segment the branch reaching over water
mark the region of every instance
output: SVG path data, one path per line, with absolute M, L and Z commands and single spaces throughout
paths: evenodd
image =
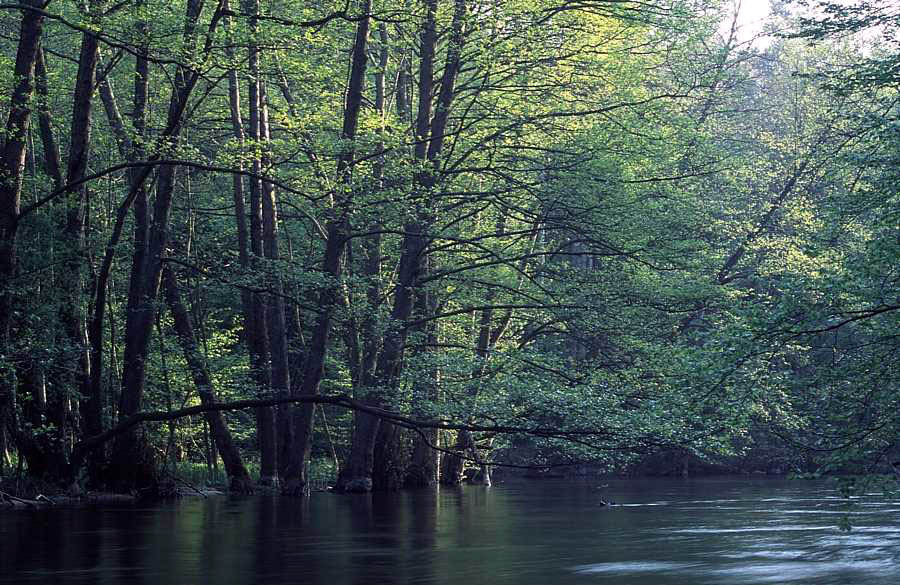
M 577 429 L 567 430 L 551 427 L 533 426 L 465 424 L 442 420 L 420 420 L 373 406 L 352 398 L 346 395 L 333 395 L 331 396 L 304 396 L 251 399 L 205 405 L 198 405 L 165 412 L 140 412 L 126 418 L 113 427 L 104 432 L 85 439 L 74 446 L 73 459 L 145 422 L 163 422 L 198 415 L 206 412 L 238 410 L 289 404 L 328 404 L 367 413 L 406 428 L 416 429 L 467 430 L 473 432 L 487 432 L 513 434 L 518 433 L 548 438 L 574 439 L 585 440 L 590 437 L 611 439 L 612 433 L 597 429 Z

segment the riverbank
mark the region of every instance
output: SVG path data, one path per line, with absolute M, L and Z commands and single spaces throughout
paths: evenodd
M 130 494 L 119 494 L 107 492 L 90 492 L 77 496 L 61 494 L 55 494 L 51 496 L 39 493 L 34 499 L 21 498 L 5 492 L 0 492 L 0 508 L 13 509 L 36 509 L 56 507 L 61 507 L 65 508 L 91 506 L 108 506 L 128 504 L 134 504 L 142 499 L 138 495 Z M 195 489 L 184 487 L 178 489 L 168 499 L 174 499 L 186 497 L 207 498 L 213 496 L 225 496 L 226 492 L 214 489 Z
M 21 479 L 17 480 L 11 478 L 0 482 L 0 509 L 36 509 L 58 507 L 110 506 L 132 504 L 142 500 L 156 500 L 177 499 L 187 497 L 205 498 L 226 495 L 226 491 L 221 489 L 196 486 L 179 478 L 171 478 L 161 483 L 155 494 L 124 494 L 101 491 L 89 491 L 65 490 L 52 484 Z

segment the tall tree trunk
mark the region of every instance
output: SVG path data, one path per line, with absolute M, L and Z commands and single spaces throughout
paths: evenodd
M 411 313 L 413 302 L 413 288 L 418 281 L 421 254 L 425 250 L 421 224 L 416 220 L 405 225 L 400 264 L 391 317 L 395 329 L 386 332 L 382 350 L 377 361 L 374 379 L 375 385 L 389 388 L 395 378 L 406 336 L 403 324 Z M 354 418 L 354 426 L 350 452 L 338 483 L 338 490 L 357 492 L 371 491 L 373 487 L 374 452 L 380 424 L 379 418 L 359 411 Z M 429 123 L 431 116 L 434 60 L 437 41 L 436 20 L 438 0 L 425 0 L 426 14 L 420 37 L 419 104 L 416 128 L 416 158 L 424 161 L 427 147 Z M 374 404 L 381 405 L 383 398 L 371 395 L 367 400 Z
M 242 289 L 241 296 L 245 340 L 250 358 L 252 374 L 260 395 L 267 395 L 270 390 L 270 379 L 268 367 L 268 347 L 265 320 L 257 318 L 264 312 L 260 296 L 246 289 Z M 251 186 L 256 188 L 251 207 L 255 220 L 253 234 L 248 231 L 245 186 L 244 177 L 236 172 L 233 176 L 233 197 L 238 249 L 239 263 L 244 274 L 249 274 L 256 263 L 251 259 L 251 234 L 254 247 L 253 254 L 259 254 L 260 231 L 261 221 L 257 214 L 261 214 L 259 183 L 256 179 L 251 179 Z M 261 458 L 260 485 L 270 485 L 275 482 L 275 439 L 271 408 L 256 410 L 257 435 Z M 229 71 L 229 102 L 233 135 L 243 153 L 246 142 L 246 136 L 242 117 L 240 84 L 237 71 L 232 67 Z M 258 90 L 255 80 L 250 81 L 252 109 Z M 234 51 L 230 40 L 226 45 L 226 53 L 230 60 L 235 61 Z M 238 158 L 237 169 L 243 171 L 243 162 Z M 223 9 L 228 11 L 229 7 L 227 0 L 223 4 Z M 224 26 L 229 27 L 230 23 L 226 18 Z M 229 40 L 233 37 L 229 29 Z M 258 58 L 253 54 L 250 59 Z
M 153 208 L 153 217 L 149 228 L 144 269 L 138 292 L 129 291 L 129 307 L 134 307 L 126 323 L 125 348 L 119 416 L 126 417 L 140 411 L 146 379 L 145 368 L 161 277 L 164 256 L 168 241 L 169 216 L 174 189 L 175 167 L 163 164 L 158 171 L 157 188 Z M 155 468 L 144 438 L 137 432 L 132 430 L 118 436 L 113 445 L 111 483 L 115 489 L 128 491 L 134 488 L 153 487 L 156 483 Z M 177 142 L 183 122 L 183 118 L 189 97 L 199 77 L 199 73 L 177 66 L 168 110 L 165 136 Z M 186 53 L 191 55 L 195 40 L 195 31 L 203 5 L 203 0 L 187 0 L 184 34 Z M 148 173 L 141 173 L 140 180 L 145 180 Z
M 367 53 L 370 19 L 366 16 L 358 21 L 352 54 L 350 78 L 346 98 L 341 138 L 348 144 L 339 155 L 337 161 L 338 190 L 326 229 L 327 237 L 323 262 L 323 272 L 330 281 L 319 294 L 318 306 L 320 311 L 317 315 L 304 365 L 303 382 L 300 391 L 301 395 L 309 396 L 318 394 L 322 378 L 333 316 L 341 295 L 339 282 L 343 268 L 342 258 L 350 230 L 347 215 L 352 204 L 352 163 L 354 155 L 353 141 L 356 137 L 363 96 L 368 57 Z M 288 480 L 284 491 L 289 494 L 298 495 L 308 490 L 308 464 L 313 426 L 314 405 L 310 404 L 293 409 L 293 444 L 290 452 Z M 371 12 L 371 0 L 363 2 L 362 12 L 367 15 Z
M 103 385 L 103 353 L 105 317 L 109 282 L 113 263 L 129 210 L 134 206 L 133 248 L 126 319 L 130 318 L 139 298 L 146 265 L 149 224 L 148 209 L 148 197 L 141 171 L 135 168 L 128 172 L 129 194 L 117 209 L 114 225 L 96 279 L 93 313 L 88 330 L 91 355 L 91 371 L 90 388 L 83 410 L 85 418 L 85 435 L 99 434 L 103 428 L 103 412 L 106 401 Z M 120 155 L 127 161 L 143 160 L 146 156 L 145 139 L 149 82 L 149 67 L 146 44 L 137 48 L 133 94 L 133 105 L 131 117 L 134 139 L 126 127 L 108 78 L 104 78 L 99 85 L 99 91 L 109 124 L 116 139 Z M 88 470 L 92 483 L 99 486 L 105 460 L 105 446 L 101 445 L 90 453 Z M 135 27 L 138 34 L 144 39 L 148 33 L 146 22 L 138 21 Z
M 164 270 L 165 297 L 173 318 L 176 333 L 202 405 L 210 406 L 216 403 L 211 376 L 198 347 L 189 313 L 182 301 L 172 268 L 167 266 Z M 252 481 L 226 424 L 222 411 L 211 411 L 204 414 L 216 447 L 222 458 L 229 481 L 230 490 L 240 493 L 252 493 L 253 489 Z
M 278 397 L 288 397 L 291 391 L 290 368 L 288 356 L 286 318 L 282 278 L 278 273 L 279 247 L 277 201 L 275 188 L 270 182 L 262 181 L 263 234 L 263 250 L 270 267 L 267 271 L 266 285 L 269 290 L 267 301 L 267 317 L 271 363 L 271 377 L 272 391 Z M 278 434 L 279 453 L 277 457 L 279 462 L 279 474 L 283 476 L 287 470 L 286 462 L 291 442 L 290 406 L 284 405 L 276 409 L 276 427 Z M 261 81 L 259 94 L 260 104 L 260 136 L 262 151 L 261 161 L 263 167 L 268 167 L 271 161 L 269 151 L 270 133 L 266 87 Z
M 303 379 L 299 395 L 310 396 L 318 394 L 321 380 L 324 373 L 324 366 L 331 329 L 331 321 L 339 299 L 339 292 L 336 285 L 328 285 L 319 296 L 319 312 L 311 335 L 303 370 Z M 311 447 L 315 405 L 310 404 L 294 408 L 291 412 L 292 442 L 288 455 L 283 493 L 296 496 L 302 495 L 308 491 L 308 466 Z M 346 239 L 345 224 L 331 222 L 327 229 L 328 240 L 323 261 L 323 272 L 336 280 L 340 278 L 342 271 L 341 257 Z
M 288 359 L 290 367 L 290 378 L 292 386 L 291 394 L 295 395 L 300 391 L 302 378 L 303 367 L 305 360 L 305 341 L 300 309 L 297 303 L 293 303 L 286 307 L 288 354 Z M 287 238 L 288 263 L 292 264 L 294 260 L 294 254 L 291 239 Z M 302 294 L 297 286 L 286 292 L 289 298 L 297 298 Z
M 284 308 L 287 324 L 287 332 L 289 373 L 292 386 L 291 393 L 299 392 L 302 384 L 303 368 L 306 355 L 304 349 L 305 343 L 301 318 L 300 310 L 297 304 L 293 304 L 289 307 Z M 292 117 L 298 117 L 297 108 L 288 81 L 280 67 L 276 54 L 273 58 L 277 71 L 279 89 Z M 319 159 L 315 152 L 307 148 L 304 151 L 309 160 L 315 166 L 313 172 L 319 180 L 320 186 L 325 186 L 326 178 L 322 171 Z M 291 264 L 294 259 L 291 241 L 288 237 L 288 259 Z M 309 141 L 309 136 L 305 132 L 301 139 Z M 297 290 L 289 291 L 296 296 Z
M 68 361 L 75 364 L 74 369 L 66 363 L 66 370 L 75 370 L 74 385 L 83 398 L 81 408 L 85 415 L 85 432 L 96 433 L 102 430 L 93 408 L 91 378 L 92 354 L 83 305 L 83 297 L 85 293 L 85 263 L 86 214 L 89 202 L 89 191 L 86 185 L 81 185 L 66 193 L 68 208 L 63 232 L 66 248 L 66 270 L 60 273 L 60 287 L 68 292 L 59 313 L 69 343 L 76 351 L 74 358 Z M 90 156 L 93 106 L 93 98 L 99 54 L 99 38 L 93 34 L 86 33 L 82 35 L 78 69 L 73 98 L 69 148 L 67 164 L 66 184 L 74 184 L 85 177 Z M 70 401 L 69 390 L 65 389 L 60 399 L 63 409 L 68 412 Z M 96 18 L 96 2 L 90 2 L 89 7 L 92 19 Z M 65 411 L 60 418 L 64 420 L 68 417 Z
M 430 195 L 436 183 L 436 174 L 454 94 L 454 86 L 459 69 L 463 37 L 463 24 L 465 13 L 465 0 L 456 0 L 449 41 L 448 53 L 438 97 L 438 107 L 432 119 L 432 101 L 435 52 L 437 41 L 436 20 L 438 0 L 425 0 L 426 14 L 420 37 L 419 100 L 416 124 L 416 139 L 415 156 L 419 161 L 432 163 L 433 169 L 425 169 L 417 174 L 414 188 L 425 196 L 426 202 L 417 212 L 417 218 L 405 225 L 391 318 L 395 326 L 385 334 L 384 345 L 376 366 L 376 386 L 390 389 L 396 384 L 408 332 L 405 325 L 413 310 L 415 292 L 420 286 L 420 279 L 428 241 L 425 229 L 428 212 Z M 379 425 L 378 417 L 361 415 L 356 418 L 350 454 L 338 487 L 350 491 L 369 491 L 372 487 L 373 454 Z M 369 401 L 377 405 L 382 405 L 383 400 L 375 395 Z
M 380 275 L 382 261 L 381 240 L 382 222 L 377 217 L 367 229 L 374 234 L 363 240 L 363 274 L 370 282 L 367 290 L 368 316 L 362 323 L 361 385 L 366 389 L 375 386 L 374 371 L 379 344 L 377 329 L 378 322 L 376 310 L 382 295 Z M 399 428 L 392 424 L 383 422 L 379 428 L 373 455 L 372 490 L 377 491 L 394 491 L 402 487 L 408 452 L 405 448 L 406 436 Z M 375 86 L 376 91 L 375 106 L 382 122 L 381 135 L 384 131 L 386 99 L 385 76 L 389 58 L 389 39 L 386 25 L 381 23 L 378 30 L 380 39 L 379 64 Z M 409 79 L 401 62 L 396 91 L 397 116 L 404 121 L 408 116 L 408 101 L 406 97 Z M 376 146 L 377 156 L 373 174 L 374 184 L 378 190 L 383 189 L 385 162 L 383 136 Z
M 64 467 L 70 444 L 72 422 L 71 401 L 72 378 L 54 379 L 50 386 L 56 390 L 47 397 L 48 377 L 41 360 L 35 359 L 29 352 L 20 358 L 30 363 L 17 366 L 29 373 L 22 377 L 24 394 L 33 396 L 32 400 L 26 403 L 26 409 L 40 411 L 36 422 L 32 416 L 32 430 L 44 427 L 40 432 L 32 433 L 25 450 L 26 456 L 31 458 L 29 462 L 29 472 L 42 466 L 47 470 L 57 470 Z M 39 46 L 35 62 L 35 87 L 37 95 L 38 126 L 43 150 L 43 169 L 52 182 L 54 191 L 60 189 L 64 182 L 59 148 L 53 127 L 50 109 L 48 79 L 43 47 Z M 52 263 L 57 258 L 55 241 L 51 236 L 44 252 Z M 73 368 L 70 363 L 64 363 L 50 371 L 58 377 L 61 372 L 84 370 L 82 361 L 81 368 Z M 63 278 L 54 282 L 53 290 L 68 290 L 69 282 Z M 55 436 L 50 434 L 45 424 L 56 428 Z M 42 461 L 37 467 L 32 465 L 36 457 Z
M 430 487 L 436 485 L 440 476 L 439 472 L 440 458 L 437 450 L 439 435 L 438 429 L 421 429 L 412 436 L 413 448 L 410 464 L 406 471 L 405 483 L 409 487 Z M 412 391 L 412 406 L 414 414 L 421 415 L 423 403 L 436 401 L 438 397 L 438 372 L 436 368 L 430 368 L 427 376 L 415 381 Z M 417 292 L 417 304 L 420 317 L 424 317 L 429 311 L 433 311 L 434 298 L 426 291 L 420 288 Z M 426 341 L 432 343 L 436 341 L 437 330 L 435 322 L 429 322 L 425 325 Z M 423 266 L 422 271 L 427 272 L 429 260 L 426 256 L 421 259 Z M 419 117 L 419 122 L 425 122 L 424 115 Z M 403 102 L 398 98 L 398 110 Z M 424 126 L 420 126 L 416 129 L 421 132 Z M 421 149 L 418 154 L 421 158 Z
M 34 72 L 44 19 L 41 13 L 23 8 L 13 77 L 14 84 L 9 103 L 9 110 L 5 131 L 5 140 L 0 161 L 0 354 L 6 356 L 12 354 L 11 332 L 16 295 L 13 281 L 17 271 L 16 239 L 21 205 L 21 197 L 26 156 L 26 143 L 29 129 L 35 81 Z M 0 444 L 5 452 L 8 435 L 19 432 L 16 417 L 16 394 L 17 378 L 13 365 L 6 359 L 0 362 Z M 23 0 L 22 5 L 38 8 L 42 6 L 41 0 Z
M 261 94 L 261 84 L 259 68 L 258 17 L 260 10 L 259 0 L 242 0 L 243 11 L 250 16 L 250 28 L 249 63 L 250 75 L 248 91 L 249 105 L 249 140 L 254 153 L 252 160 L 252 171 L 255 176 L 250 179 L 250 264 L 252 269 L 258 270 L 263 256 L 263 218 L 262 185 L 258 177 L 263 169 L 259 151 L 261 144 L 261 121 L 260 116 Z M 251 330 L 248 334 L 248 343 L 257 349 L 251 355 L 251 360 L 257 359 L 257 363 L 251 363 L 261 394 L 267 397 L 271 391 L 270 353 L 266 304 L 263 294 L 255 293 L 251 297 L 253 318 L 251 322 Z M 261 456 L 259 481 L 261 485 L 275 485 L 278 477 L 278 448 L 274 409 L 270 407 L 257 408 L 257 433 Z

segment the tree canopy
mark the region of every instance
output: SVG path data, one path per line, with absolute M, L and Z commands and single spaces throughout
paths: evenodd
M 257 481 L 296 496 L 310 489 L 310 464 L 330 466 L 337 489 L 350 492 L 461 482 L 468 466 L 484 482 L 497 465 L 547 468 L 584 462 L 619 472 L 668 452 L 676 461 L 739 470 L 872 472 L 900 455 L 898 344 L 898 122 L 896 9 L 885 4 L 819 2 L 816 12 L 773 11 L 781 35 L 758 44 L 741 36 L 729 3 L 535 0 L 217 0 L 24 0 L 0 6 L 0 110 L 5 120 L 0 188 L 0 471 L 124 491 L 149 487 L 182 459 L 223 464 L 233 490 L 251 491 Z

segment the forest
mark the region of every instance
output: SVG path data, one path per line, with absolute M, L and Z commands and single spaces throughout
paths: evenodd
M 0 3 L 0 113 L 5 122 L 0 159 L 0 473 L 3 487 L 27 481 L 71 491 L 161 494 L 172 479 L 193 470 L 221 478 L 233 492 L 273 491 L 295 497 L 323 487 L 353 493 L 491 481 L 492 473 L 547 475 L 574 473 L 888 473 L 900 454 L 900 13 L 896 2 L 773 0 L 765 28 L 749 35 L 734 0 L 11 0 Z

